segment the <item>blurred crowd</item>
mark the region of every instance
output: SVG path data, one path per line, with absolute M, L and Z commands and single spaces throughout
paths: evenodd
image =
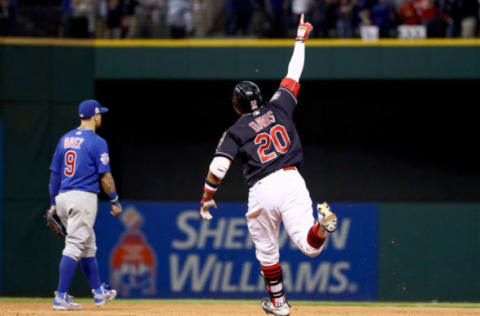
M 293 36 L 300 14 L 305 13 L 306 19 L 314 25 L 313 37 L 326 38 L 347 38 L 360 37 L 360 27 L 373 25 L 378 27 L 380 37 L 397 37 L 398 25 L 421 25 L 426 28 L 428 37 L 477 37 L 479 33 L 479 0 L 55 0 L 44 0 L 44 6 L 50 6 L 57 14 L 40 14 L 38 25 L 45 25 L 45 20 L 53 19 L 55 36 L 81 38 L 154 38 L 219 37 L 229 36 L 283 38 Z M 18 24 L 35 21 L 31 7 L 38 7 L 42 0 L 0 0 L 0 36 L 15 35 Z

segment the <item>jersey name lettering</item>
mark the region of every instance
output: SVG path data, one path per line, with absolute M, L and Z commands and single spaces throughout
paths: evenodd
M 250 122 L 249 125 L 256 133 L 260 132 L 261 130 L 270 125 L 276 122 L 275 117 L 272 112 L 273 111 L 268 111 L 268 112 L 256 118 L 255 121 Z
M 81 148 L 81 144 L 84 142 L 84 138 L 78 137 L 66 137 L 64 140 L 64 148 L 68 148 L 79 149 Z

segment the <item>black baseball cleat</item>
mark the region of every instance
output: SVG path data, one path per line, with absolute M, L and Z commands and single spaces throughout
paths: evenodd
M 273 303 L 270 298 L 267 297 L 262 299 L 261 304 L 262 309 L 264 310 L 266 314 L 271 314 L 277 316 L 289 316 L 289 307 L 287 303 L 279 307 L 275 307 Z

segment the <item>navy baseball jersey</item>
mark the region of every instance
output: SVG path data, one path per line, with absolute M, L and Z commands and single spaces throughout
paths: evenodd
M 61 174 L 61 179 L 60 192 L 64 192 L 72 190 L 77 190 L 98 193 L 100 192 L 99 179 L 99 175 L 105 173 L 110 172 L 110 166 L 108 146 L 104 139 L 91 130 L 78 128 L 67 133 L 60 139 L 55 151 L 50 169 L 53 172 Z
M 262 178 L 275 171 L 288 166 L 299 166 L 303 160 L 303 154 L 300 140 L 295 126 L 292 119 L 293 112 L 297 104 L 297 100 L 293 93 L 286 88 L 280 87 L 269 102 L 258 110 L 252 113 L 243 114 L 223 135 L 216 150 L 215 156 L 223 156 L 233 160 L 238 156 L 242 163 L 244 176 L 249 187 Z

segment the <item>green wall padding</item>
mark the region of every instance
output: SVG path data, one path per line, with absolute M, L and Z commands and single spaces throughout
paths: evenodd
M 379 232 L 379 300 L 386 301 L 478 301 L 480 289 L 480 273 L 478 268 L 480 264 L 480 204 L 380 204 Z

